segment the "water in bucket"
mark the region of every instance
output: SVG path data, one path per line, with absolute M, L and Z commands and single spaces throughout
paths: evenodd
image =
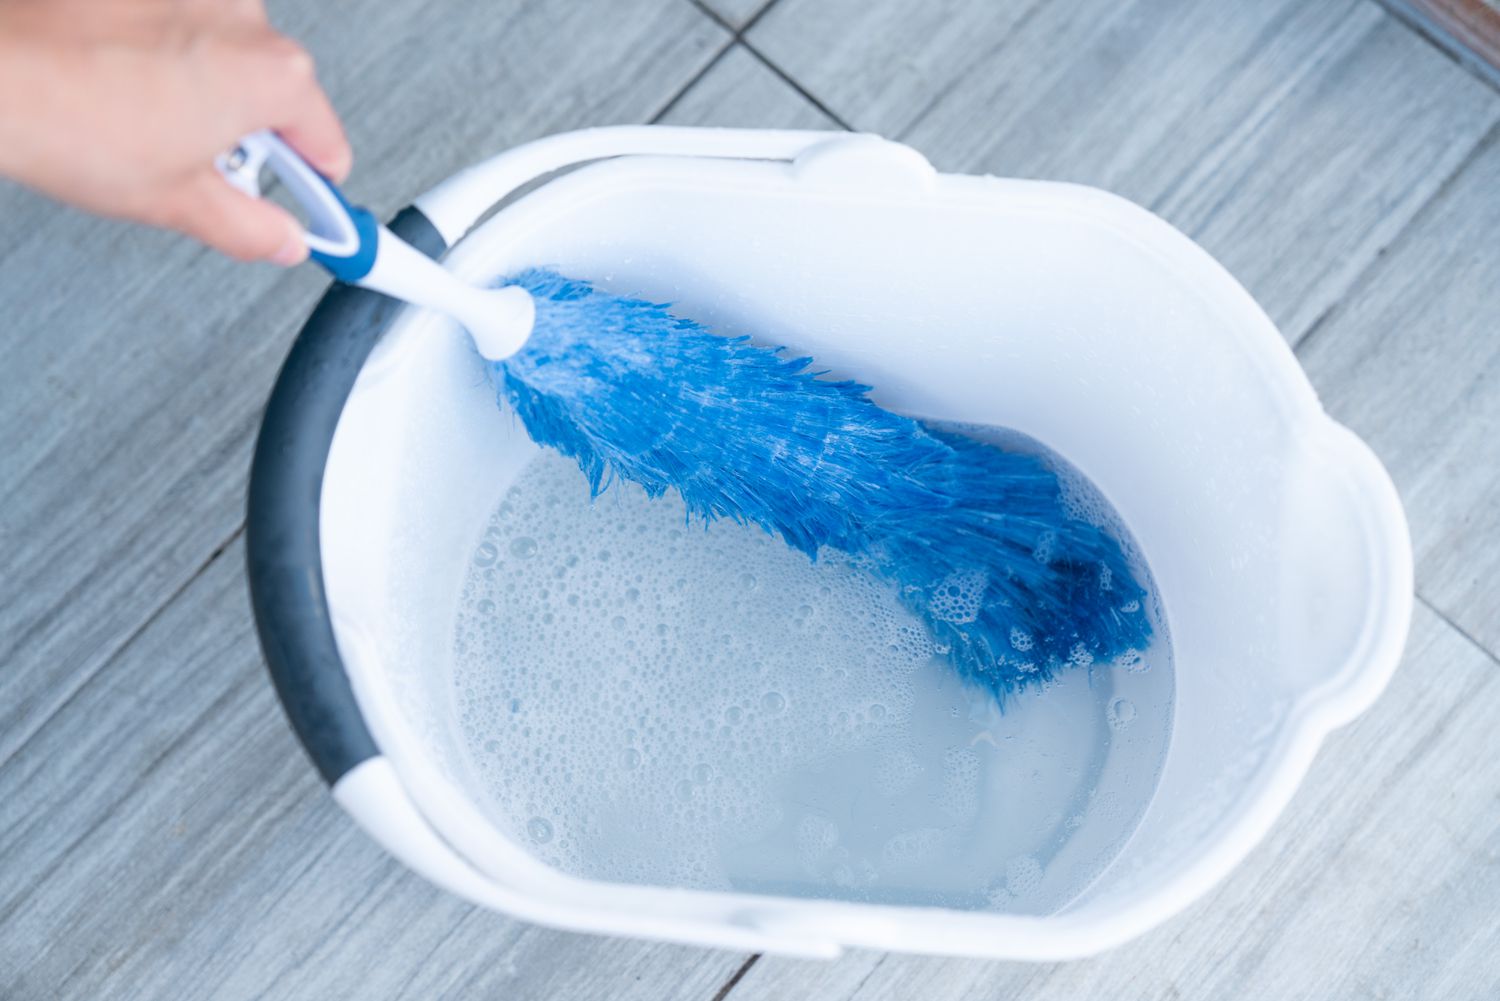
M 1116 855 L 1141 818 L 1160 772 L 1172 724 L 1172 649 L 1158 608 L 1151 608 L 1156 638 L 1141 658 L 1066 670 L 1049 686 L 1013 697 L 1002 712 L 989 692 L 962 682 L 889 585 L 837 553 L 825 552 L 815 564 L 756 526 L 690 523 L 673 495 L 652 501 L 633 484 L 615 484 L 595 501 L 574 462 L 545 452 L 527 467 L 495 510 L 468 566 L 455 628 L 455 696 L 465 746 L 493 822 L 540 858 L 572 875 L 611 881 L 1031 913 L 1053 912 L 1082 890 Z M 1130 551 L 1131 540 L 1103 497 L 1060 457 L 1049 455 L 1078 514 L 1109 525 Z M 1003 447 L 1046 451 L 1012 432 L 964 428 Z M 1154 597 L 1154 583 L 1138 559 L 1138 577 Z

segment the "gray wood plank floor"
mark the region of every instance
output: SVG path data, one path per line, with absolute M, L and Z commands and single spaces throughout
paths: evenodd
M 352 192 L 384 213 L 477 156 L 546 132 L 612 121 L 868 129 L 910 141 L 943 169 L 1077 180 L 1110 188 L 1153 208 L 1211 249 L 1258 297 L 1294 344 L 1330 410 L 1370 441 L 1393 471 L 1412 519 L 1421 602 L 1405 664 L 1378 707 L 1332 740 L 1269 840 L 1209 898 L 1140 942 L 1086 963 L 1032 966 L 855 954 L 833 963 L 794 962 L 551 932 L 463 906 L 389 861 L 334 807 L 301 757 L 267 686 L 250 626 L 239 542 L 246 465 L 260 407 L 280 359 L 323 285 L 316 273 L 233 266 L 171 237 L 89 219 L 1 187 L 0 294 L 8 321 L 0 336 L 0 547 L 0 998 L 721 998 L 1199 998 L 1476 998 L 1500 995 L 1500 869 L 1500 768 L 1492 752 L 1500 645 L 1500 343 L 1493 334 L 1500 260 L 1500 97 L 1367 0 L 1212 2 L 796 0 L 656 0 L 425 5 L 421 3 L 276 4 L 276 20 L 311 46 L 357 146 Z

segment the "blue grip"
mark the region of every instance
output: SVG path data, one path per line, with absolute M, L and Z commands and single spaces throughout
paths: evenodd
M 335 256 L 316 251 L 310 251 L 310 257 L 332 274 L 338 280 L 352 285 L 367 275 L 373 267 L 378 247 L 379 223 L 368 210 L 350 205 L 336 186 L 328 182 L 328 188 L 342 205 L 354 227 L 357 238 L 357 247 L 353 254 L 346 256 Z
M 368 211 L 351 205 L 337 186 L 315 168 L 272 130 L 260 130 L 244 136 L 234 154 L 215 159 L 216 166 L 231 183 L 252 196 L 260 197 L 259 171 L 266 166 L 285 184 L 288 193 L 309 215 L 309 243 L 318 242 L 342 248 L 352 242 L 347 237 L 352 229 L 353 250 L 346 254 L 333 254 L 310 247 L 310 257 L 343 283 L 354 284 L 366 277 L 373 269 L 378 253 L 380 224 Z

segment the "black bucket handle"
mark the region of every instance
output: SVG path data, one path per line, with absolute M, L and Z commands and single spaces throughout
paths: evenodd
M 335 640 L 325 588 L 320 547 L 320 504 L 324 473 L 335 429 L 349 394 L 366 359 L 404 304 L 372 291 L 336 282 L 320 301 L 295 340 L 268 399 L 254 452 L 249 483 L 246 540 L 249 586 L 261 647 L 283 708 L 304 748 L 329 786 L 379 752 L 357 704 Z M 437 230 L 421 212 L 408 206 L 391 221 L 390 230 L 430 257 L 438 258 L 448 247 Z

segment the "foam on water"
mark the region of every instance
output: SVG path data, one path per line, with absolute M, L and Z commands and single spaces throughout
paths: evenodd
M 1123 664 L 1080 664 L 1043 690 L 1020 693 L 1001 714 L 989 693 L 961 682 L 890 587 L 837 553 L 825 551 L 816 564 L 754 526 L 688 524 L 674 496 L 650 501 L 638 487 L 618 483 L 594 503 L 575 463 L 547 452 L 527 467 L 496 509 L 468 567 L 455 629 L 455 698 L 476 787 L 493 822 L 540 858 L 571 874 L 606 880 L 1042 913 L 1064 905 L 1109 863 L 1136 825 L 1155 786 L 1171 726 L 1171 650 L 1159 613 L 1153 648 Z M 1078 475 L 1069 475 L 1068 502 L 1091 521 L 1112 521 L 1107 503 Z M 949 598 L 955 622 L 968 613 L 975 581 L 954 580 Z M 1011 644 L 1023 651 L 1033 638 L 1013 635 Z

